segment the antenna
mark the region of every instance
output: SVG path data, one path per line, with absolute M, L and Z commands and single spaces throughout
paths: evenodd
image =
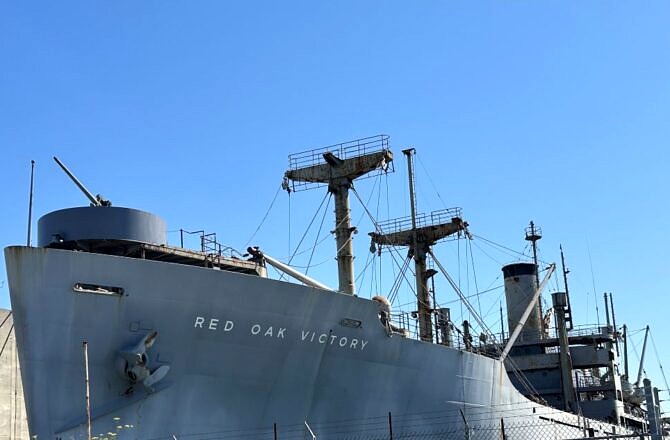
M 31 174 L 30 181 L 29 204 L 28 218 L 27 239 L 27 246 L 31 247 L 31 232 L 32 216 L 33 194 L 34 172 L 35 161 L 31 159 Z
M 84 194 L 88 198 L 91 203 L 91 206 L 111 206 L 111 202 L 102 198 L 99 194 L 94 197 L 92 194 L 77 178 L 55 155 L 53 158 L 56 162 Z

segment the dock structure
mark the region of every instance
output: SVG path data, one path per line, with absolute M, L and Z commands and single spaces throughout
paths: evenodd
M 337 251 L 339 291 L 349 294 L 355 294 L 354 279 L 354 262 L 352 236 L 357 229 L 351 226 L 349 199 L 349 192 L 355 180 L 376 171 L 386 172 L 394 157 L 388 146 L 388 136 L 380 135 L 307 151 L 289 156 L 289 169 L 285 174 L 284 186 L 288 191 L 308 188 L 313 185 L 327 185 L 329 192 L 335 196 L 335 231 Z
M 0 309 L 0 346 L 1 350 L 0 355 L 0 440 L 7 439 L 28 439 L 29 435 L 20 369 L 16 348 L 15 332 L 13 330 L 13 317 L 10 310 Z

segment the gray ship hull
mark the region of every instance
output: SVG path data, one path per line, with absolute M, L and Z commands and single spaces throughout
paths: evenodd
M 85 369 L 82 342 L 88 341 L 93 434 L 113 433 L 123 439 L 194 438 L 226 438 L 226 433 L 246 434 L 246 438 L 270 438 L 275 422 L 280 432 L 302 433 L 307 422 L 319 439 L 352 438 L 354 433 L 382 434 L 388 432 L 388 416 L 405 422 L 394 425 L 394 434 L 421 432 L 444 432 L 506 423 L 529 426 L 508 435 L 509 439 L 543 438 L 538 431 L 550 421 L 562 426 L 560 438 L 580 437 L 587 422 L 597 432 L 613 432 L 613 426 L 583 419 L 527 400 L 511 383 L 503 365 L 494 359 L 452 348 L 389 335 L 378 319 L 378 307 L 373 301 L 261 277 L 192 266 L 82 252 L 17 246 L 4 249 L 31 435 L 41 439 L 78 439 L 86 436 Z M 153 346 L 147 352 L 152 370 L 166 364 L 170 369 L 163 379 L 148 387 L 138 384 L 133 387 L 118 371 L 119 353 L 126 347 L 135 345 L 153 330 L 159 333 Z M 72 288 L 79 284 L 122 287 L 123 294 L 104 294 Z

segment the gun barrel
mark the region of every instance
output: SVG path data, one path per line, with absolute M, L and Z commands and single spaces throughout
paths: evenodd
M 97 206 L 101 206 L 100 201 L 94 196 L 92 194 L 62 162 L 55 156 L 53 158 L 55 161 L 63 170 L 78 187 L 86 196 L 90 201 L 92 205 Z

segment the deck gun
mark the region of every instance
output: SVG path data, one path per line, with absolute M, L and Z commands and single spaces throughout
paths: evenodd
M 92 206 L 112 206 L 112 203 L 108 200 L 104 199 L 100 194 L 93 196 L 92 194 L 62 162 L 55 156 L 53 158 L 56 162 L 90 201 Z

